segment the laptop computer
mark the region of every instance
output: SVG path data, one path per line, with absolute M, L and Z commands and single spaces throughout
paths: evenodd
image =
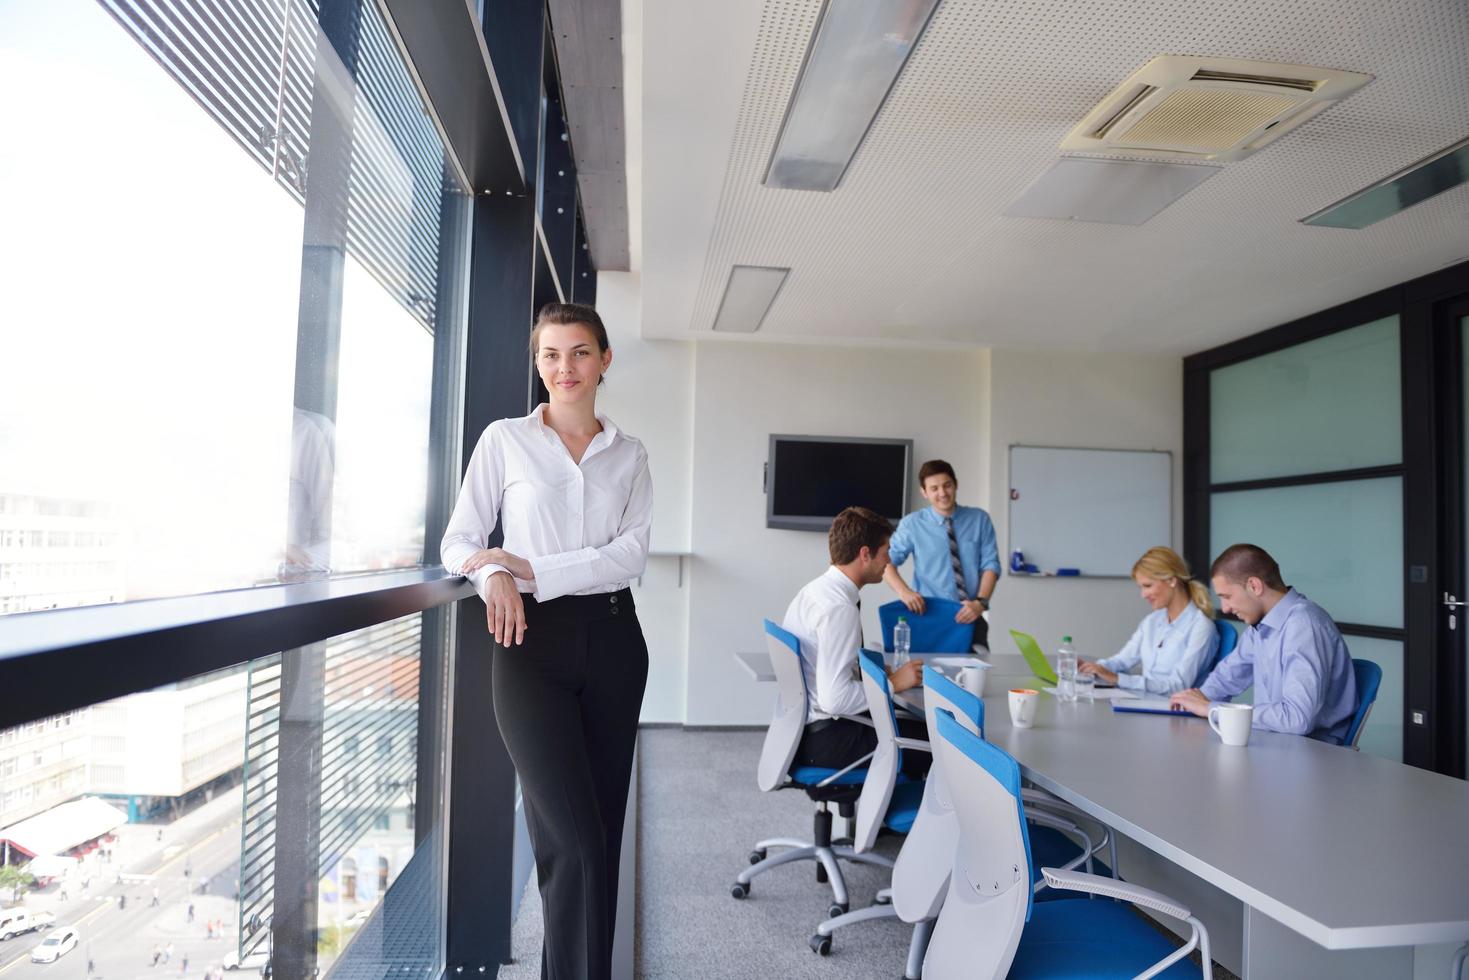
M 1053 668 L 1047 661 L 1040 647 L 1034 637 L 1011 628 L 1010 633 L 1021 653 L 1037 678 L 1046 684 L 1053 685 L 1057 684 L 1057 676 Z

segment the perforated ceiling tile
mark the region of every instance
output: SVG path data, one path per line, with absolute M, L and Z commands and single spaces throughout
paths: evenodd
M 1285 5 L 1254 0 L 944 0 L 837 191 L 829 194 L 766 188 L 760 183 L 820 7 L 820 0 L 771 0 L 765 4 L 744 87 L 713 229 L 688 228 L 688 249 L 708 249 L 687 329 L 709 331 L 732 265 L 791 267 L 792 272 L 759 333 L 1191 352 L 1430 271 L 1469 252 L 1469 189 L 1460 187 L 1362 231 L 1306 227 L 1297 220 L 1469 134 L 1469 5 L 1453 0 L 1308 0 Z M 1158 54 L 1200 54 L 1316 65 L 1373 74 L 1375 81 L 1250 158 L 1234 163 L 1140 227 L 1003 217 L 1005 207 L 1060 156 L 1057 146 L 1073 125 L 1122 80 Z

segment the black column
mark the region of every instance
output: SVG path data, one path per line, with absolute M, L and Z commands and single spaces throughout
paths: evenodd
M 482 601 L 466 600 L 457 605 L 457 644 L 453 674 L 453 722 L 451 773 L 447 958 L 449 976 L 460 966 L 475 976 L 481 966 L 492 972 L 510 957 L 513 846 L 515 813 L 515 772 L 496 727 L 491 702 L 491 642 Z M 465 466 L 484 428 L 496 419 L 527 414 L 531 396 L 528 342 L 532 311 L 532 258 L 535 253 L 534 202 L 530 196 L 482 195 L 475 203 L 463 458 Z

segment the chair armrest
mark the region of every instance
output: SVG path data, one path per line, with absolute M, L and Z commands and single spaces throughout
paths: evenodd
M 1143 887 L 1116 879 L 1080 872 L 1049 868 L 1042 868 L 1043 877 L 1052 888 L 1074 890 L 1123 900 L 1170 915 L 1181 920 L 1191 919 L 1191 911 L 1173 898 Z
M 926 752 L 932 754 L 931 743 L 925 740 L 916 739 L 898 736 L 895 741 L 900 748 Z
M 815 785 L 818 787 L 824 787 L 830 784 L 837 779 L 871 760 L 876 755 L 875 750 L 870 752 L 829 776 Z

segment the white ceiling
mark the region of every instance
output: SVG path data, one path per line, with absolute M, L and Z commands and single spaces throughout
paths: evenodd
M 731 265 L 789 266 L 793 271 L 755 340 L 962 344 L 1193 353 L 1469 258 L 1469 187 L 1460 187 L 1362 231 L 1307 227 L 1298 219 L 1469 135 L 1469 4 L 1459 0 L 1115 0 L 943 0 L 840 187 L 832 194 L 768 189 L 760 184 L 821 0 L 642 0 L 642 253 L 644 337 L 707 338 Z M 1005 207 L 1058 157 L 1058 143 L 1084 114 L 1126 77 L 1158 54 L 1193 54 L 1288 62 L 1365 72 L 1377 76 L 1367 87 L 1250 158 L 1233 163 L 1144 225 L 1135 227 L 1000 216 Z

